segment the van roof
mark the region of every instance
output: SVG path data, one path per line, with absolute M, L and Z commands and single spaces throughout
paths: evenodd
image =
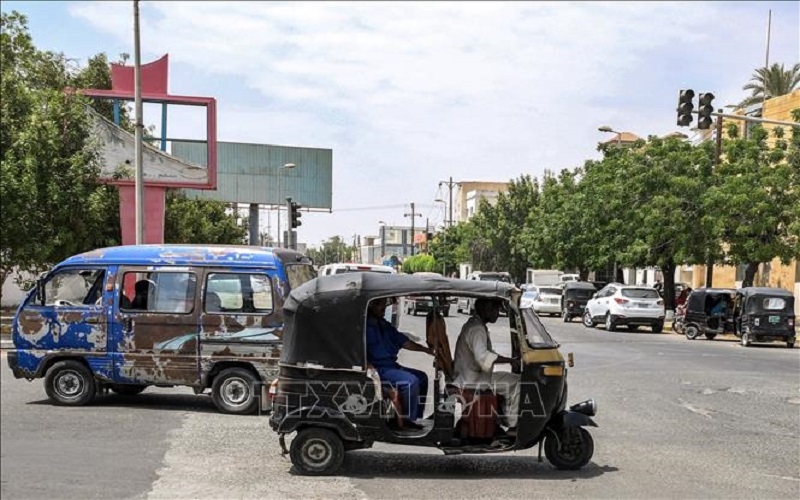
M 59 263 L 57 267 L 72 265 L 93 265 L 116 264 L 149 265 L 220 265 L 232 267 L 243 267 L 260 266 L 277 267 L 277 259 L 285 262 L 306 260 L 302 253 L 292 250 L 276 248 L 239 245 L 191 245 L 153 244 L 151 245 L 132 245 L 101 248 L 70 257 Z

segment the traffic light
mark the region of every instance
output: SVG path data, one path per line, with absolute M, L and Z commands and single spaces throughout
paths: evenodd
M 690 89 L 686 90 L 681 90 L 679 94 L 679 101 L 677 111 L 677 126 L 687 126 L 693 121 L 692 112 L 694 108 L 692 101 L 695 95 L 694 91 Z
M 290 202 L 290 225 L 292 229 L 296 228 L 302 225 L 302 221 L 299 220 L 302 215 L 298 210 L 303 207 L 295 202 Z
M 715 96 L 711 93 L 701 93 L 699 96 L 698 119 L 698 129 L 709 129 L 712 123 L 713 123 L 712 114 L 714 110 L 712 103 Z

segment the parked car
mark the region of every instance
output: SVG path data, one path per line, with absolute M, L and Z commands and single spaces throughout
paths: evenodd
M 607 331 L 615 331 L 618 326 L 626 326 L 633 331 L 640 326 L 651 326 L 653 333 L 660 333 L 663 329 L 665 317 L 664 303 L 655 288 L 639 286 L 615 284 L 610 284 L 594 295 L 592 299 L 588 301 L 583 317 L 583 322 L 586 327 L 593 327 L 603 321 Z
M 408 296 L 403 298 L 405 313 L 416 316 L 419 311 L 425 314 L 434 309 L 434 301 L 432 296 L 427 295 L 425 296 Z M 448 298 L 440 301 L 437 308 L 443 316 L 448 317 L 451 300 Z M 412 276 L 423 278 L 444 278 L 440 273 L 432 272 L 415 272 Z
M 475 271 L 468 276 L 467 280 L 488 281 L 498 281 L 511 284 L 512 283 L 510 274 L 507 272 L 487 272 Z M 466 297 L 459 297 L 456 303 L 456 309 L 459 313 L 463 312 L 467 314 L 474 314 L 474 298 Z M 506 314 L 505 308 L 503 308 L 500 314 Z
M 530 285 L 524 294 L 521 300 L 520 308 L 530 307 L 538 314 L 561 315 L 561 297 L 562 289 L 558 286 L 542 286 Z

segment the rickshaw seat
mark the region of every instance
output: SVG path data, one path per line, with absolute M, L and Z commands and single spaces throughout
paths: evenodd
M 495 435 L 497 424 L 496 419 L 502 398 L 489 389 L 475 389 L 461 388 L 448 384 L 446 390 L 448 394 L 458 396 L 462 403 L 462 416 L 456 428 L 460 438 L 489 439 Z

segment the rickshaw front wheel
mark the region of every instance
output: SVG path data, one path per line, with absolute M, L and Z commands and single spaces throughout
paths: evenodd
M 577 470 L 588 464 L 593 455 L 594 449 L 593 439 L 588 431 L 583 428 L 577 427 L 568 427 L 559 432 L 558 438 L 552 434 L 548 434 L 544 442 L 544 448 L 545 456 L 552 465 L 558 469 L 563 470 Z
M 333 432 L 327 429 L 311 427 L 299 431 L 290 446 L 290 456 L 292 463 L 302 475 L 327 475 L 337 471 L 342 465 L 345 451 L 342 440 Z

